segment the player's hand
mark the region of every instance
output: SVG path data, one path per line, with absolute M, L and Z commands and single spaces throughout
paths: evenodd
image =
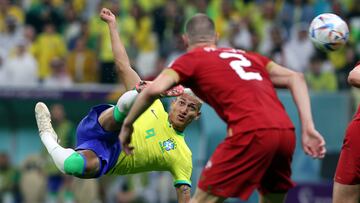
M 119 137 L 120 143 L 122 147 L 122 150 L 128 155 L 132 154 L 134 149 L 134 147 L 132 146 L 130 146 L 131 140 L 133 129 L 132 125 L 126 125 L 125 122 L 122 126 L 121 131 Z
M 100 12 L 100 16 L 101 20 L 102 20 L 107 23 L 114 23 L 116 22 L 116 18 L 114 14 L 108 9 L 106 8 L 102 8 Z
M 153 82 L 151 81 L 142 81 L 142 80 L 138 82 L 135 87 L 136 91 L 139 93 L 147 87 Z
M 160 97 L 176 97 L 182 95 L 184 93 L 185 89 L 182 85 L 177 85 L 160 94 Z M 147 87 L 153 82 L 151 81 L 140 81 L 136 84 L 135 88 L 139 93 Z
M 302 133 L 302 143 L 303 149 L 305 153 L 313 158 L 317 158 L 319 159 L 324 158 L 326 152 L 325 141 L 321 134 L 316 130 L 314 128 L 308 129 Z

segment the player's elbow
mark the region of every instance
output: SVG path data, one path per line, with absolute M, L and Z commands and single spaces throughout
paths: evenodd
M 289 78 L 287 87 L 291 89 L 292 87 L 301 83 L 304 83 L 305 85 L 306 82 L 304 74 L 300 72 L 296 72 L 294 70 L 291 74 L 291 76 Z

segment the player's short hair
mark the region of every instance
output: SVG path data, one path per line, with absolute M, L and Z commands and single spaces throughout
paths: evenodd
M 185 88 L 184 91 L 183 95 L 184 94 L 186 94 L 190 96 L 195 98 L 198 102 L 198 109 L 200 112 L 201 106 L 202 108 L 203 101 L 193 93 L 191 89 L 187 88 Z
M 189 39 L 191 44 L 205 42 L 213 41 L 216 37 L 215 30 L 215 26 L 213 20 L 211 19 L 206 15 L 202 13 L 199 13 L 190 18 L 187 22 L 185 26 L 185 32 L 187 35 Z

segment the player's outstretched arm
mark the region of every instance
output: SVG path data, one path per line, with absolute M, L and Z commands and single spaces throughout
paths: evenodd
M 359 64 L 351 71 L 350 72 L 348 76 L 348 83 L 355 87 L 356 87 L 360 88 L 360 64 Z
M 133 132 L 132 126 L 135 121 L 156 99 L 160 97 L 161 93 L 162 93 L 169 89 L 173 86 L 178 83 L 179 79 L 179 75 L 175 71 L 171 69 L 165 69 L 152 83 L 139 94 L 129 112 L 126 118 L 123 123 L 119 138 L 125 153 L 131 154 L 133 148 L 130 148 L 129 143 L 130 145 L 132 130 Z
M 304 152 L 314 158 L 324 158 L 326 151 L 324 138 L 321 135 L 315 128 L 311 112 L 311 108 L 309 96 L 306 83 L 303 74 L 288 69 L 277 64 L 273 62 L 268 62 L 270 63 L 266 67 L 269 73 L 271 79 L 273 83 L 276 87 L 283 87 L 288 88 L 291 92 L 293 98 L 298 110 L 302 126 L 302 143 Z
M 178 203 L 186 203 L 190 202 L 191 194 L 190 195 L 191 191 L 191 188 L 187 185 L 181 185 L 177 187 L 176 188 L 177 195 L 178 201 Z
M 125 48 L 121 40 L 117 31 L 116 17 L 115 16 L 110 10 L 106 8 L 102 8 L 100 13 L 100 17 L 103 21 L 107 23 L 110 33 L 112 50 L 116 66 L 117 66 L 118 72 L 119 75 L 122 82 L 124 83 L 126 90 L 130 90 L 134 88 L 136 84 L 137 83 L 141 80 L 138 74 L 131 68 L 129 59 Z

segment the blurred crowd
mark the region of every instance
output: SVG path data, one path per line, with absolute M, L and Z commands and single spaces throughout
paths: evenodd
M 119 33 L 127 49 L 132 65 L 143 79 L 152 79 L 171 61 L 186 50 L 181 38 L 186 19 L 198 12 L 207 13 L 215 22 L 217 31 L 220 35 L 219 46 L 229 46 L 258 52 L 287 67 L 304 73 L 311 89 L 315 91 L 335 91 L 348 88 L 346 81 L 346 75 L 356 62 L 360 53 L 360 0 L 200 0 L 136 0 L 102 0 L 0 0 L 0 86 L 44 86 L 70 88 L 77 83 L 108 83 L 113 84 L 119 82 L 111 50 L 110 38 L 106 24 L 99 19 L 98 12 L 103 7 L 107 7 L 117 16 Z M 335 13 L 343 18 L 348 24 L 351 30 L 349 43 L 342 49 L 331 53 L 323 53 L 315 49 L 307 35 L 309 24 L 316 15 L 327 12 Z

